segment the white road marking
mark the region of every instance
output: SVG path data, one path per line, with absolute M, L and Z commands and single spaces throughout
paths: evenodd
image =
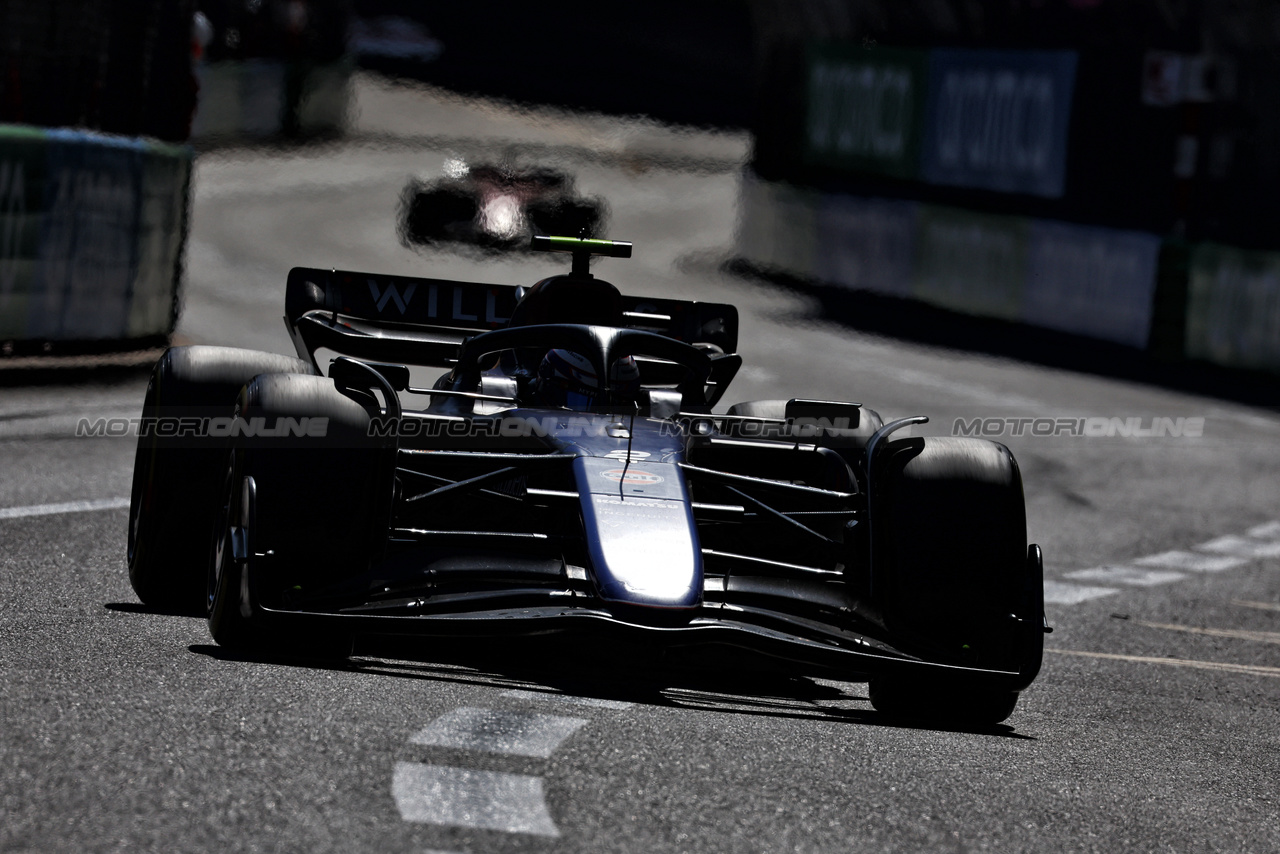
M 1151 628 L 1226 638 L 1239 639 L 1263 643 L 1280 644 L 1280 633 L 1274 632 L 1258 631 L 1235 629 L 1221 629 L 1149 622 L 1135 619 L 1132 624 Z
M 1280 557 L 1280 541 L 1272 542 L 1261 541 L 1233 535 L 1227 535 L 1195 547 L 1206 551 L 1222 553 L 1253 559 Z
M 534 691 L 519 689 L 513 689 L 503 692 L 501 696 L 524 701 L 546 701 L 572 704 L 621 711 L 631 708 L 633 704 L 628 702 L 577 696 L 553 692 Z
M 394 768 L 393 795 L 402 818 L 412 822 L 558 837 L 559 832 L 547 809 L 541 777 L 404 762 L 398 762 Z
M 745 366 L 738 371 L 737 376 L 742 378 L 747 381 L 756 382 L 768 382 L 775 379 L 775 374 L 769 370 L 756 366 Z
M 1245 600 L 1240 600 L 1232 600 L 1232 604 L 1263 610 L 1274 611 L 1280 611 L 1280 604 Z
M 1251 528 L 1247 533 L 1249 537 L 1266 540 L 1280 540 L 1280 521 L 1274 521 Z
M 10 519 L 112 509 L 127 508 L 130 504 L 130 498 L 118 497 L 109 499 L 87 500 L 0 509 L 0 519 Z
M 1044 601 L 1048 604 L 1058 604 L 1071 605 L 1113 594 L 1119 591 L 1115 588 L 1078 585 L 1047 580 L 1044 583 Z
M 1142 566 L 1152 566 L 1199 572 L 1218 572 L 1235 567 L 1247 562 L 1247 558 L 1198 554 L 1193 552 L 1175 550 L 1135 559 L 1131 563 Z
M 1166 570 L 1151 570 L 1121 565 L 1119 566 L 1104 566 L 1066 573 L 1066 578 L 1098 582 L 1138 586 L 1153 586 L 1185 578 L 1183 573 Z
M 125 422 L 138 417 L 138 409 L 123 410 L 115 407 L 96 411 L 82 412 L 78 414 L 64 413 L 4 413 L 0 421 L 0 439 L 42 438 L 75 436 L 79 423 L 83 420 L 97 422 L 101 419 L 119 422 Z M 130 432 L 125 436 L 84 437 L 119 440 L 125 438 L 132 439 L 134 434 Z
M 441 716 L 411 738 L 410 743 L 542 758 L 548 758 L 561 743 L 589 720 L 580 718 L 464 707 L 460 707 Z
M 1280 668 L 1254 665 L 1243 665 L 1228 663 L 1170 658 L 1153 657 L 1047 648 L 1046 653 L 1140 663 L 1158 664 L 1220 671 L 1241 674 L 1280 677 Z
M 1280 521 L 1273 521 L 1250 528 L 1245 536 L 1228 535 L 1194 546 L 1199 551 L 1173 550 L 1132 559 L 1124 564 L 1102 566 L 1066 573 L 1064 577 L 1069 579 L 1143 586 L 1152 586 L 1182 579 L 1186 571 L 1206 573 L 1219 572 L 1240 566 L 1252 560 L 1280 557 Z M 1117 591 L 1110 588 L 1091 588 L 1053 581 L 1045 581 L 1045 602 L 1059 604 L 1075 604 Z M 1158 569 L 1139 569 L 1153 566 Z

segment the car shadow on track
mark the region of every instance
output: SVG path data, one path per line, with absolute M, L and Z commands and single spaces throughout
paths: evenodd
M 897 719 L 867 707 L 868 699 L 859 682 L 837 683 L 781 673 L 723 669 L 691 670 L 660 661 L 592 655 L 580 648 L 566 655 L 563 647 L 547 646 L 544 639 L 522 639 L 519 651 L 509 645 L 472 648 L 463 653 L 422 650 L 421 642 L 362 642 L 352 658 L 336 661 L 274 655 L 242 654 L 213 645 L 191 645 L 189 651 L 221 661 L 268 664 L 431 681 L 616 702 L 743 715 L 843 723 L 877 727 L 963 733 L 1033 741 L 1035 737 L 1017 733 L 1011 725 L 967 726 Z

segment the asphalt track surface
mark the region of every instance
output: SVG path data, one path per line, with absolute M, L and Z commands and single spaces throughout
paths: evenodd
M 363 85 L 355 134 L 341 145 L 295 150 L 225 150 L 199 158 L 182 339 L 291 352 L 280 319 L 285 272 L 294 264 L 525 284 L 559 269 L 563 258 L 414 253 L 397 243 L 395 201 L 408 178 L 438 175 L 447 157 L 494 158 L 517 152 L 573 170 L 581 191 L 611 200 L 612 236 L 637 243 L 633 260 L 602 262 L 595 270 L 630 292 L 736 302 L 742 309 L 745 368 L 730 398 L 805 396 L 862 400 L 887 416 L 932 415 L 927 432 L 948 435 L 956 418 L 1204 418 L 1201 437 L 1003 436 L 1024 469 L 1031 539 L 1045 547 L 1052 624 L 1044 670 L 1006 725 L 975 732 L 897 726 L 870 709 L 865 684 L 802 679 L 689 681 L 584 664 L 570 653 L 539 662 L 501 655 L 477 662 L 363 653 L 344 668 L 222 655 L 199 618 L 151 612 L 137 604 L 127 581 L 124 539 L 134 440 L 73 437 L 78 419 L 137 415 L 146 379 L 135 373 L 71 374 L 59 382 L 4 380 L 0 407 L 0 852 L 182 851 L 577 852 L 701 851 L 1280 851 L 1280 419 L 1274 410 L 864 334 L 826 321 L 808 299 L 722 273 L 732 247 L 738 168 L 748 140 L 730 135 L 680 134 L 641 123 L 515 110 Z

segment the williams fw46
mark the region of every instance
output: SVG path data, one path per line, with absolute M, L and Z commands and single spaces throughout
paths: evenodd
M 287 281 L 285 319 L 300 358 L 204 345 L 169 349 L 154 368 L 142 415 L 157 427 L 139 436 L 129 526 L 129 577 L 141 601 L 155 607 L 205 610 L 216 643 L 249 653 L 346 657 L 360 636 L 417 635 L 448 646 L 550 634 L 593 649 L 645 649 L 674 666 L 704 662 L 870 682 L 870 700 L 883 714 L 982 725 L 1004 720 L 1040 669 L 1045 623 L 1040 549 L 1027 543 L 1023 489 L 1017 464 L 1003 444 L 969 437 L 893 438 L 899 428 L 928 420 L 920 416 L 887 423 L 861 404 L 793 398 L 719 405 L 739 366 L 736 310 L 729 305 L 629 296 L 588 272 L 590 255 L 629 257 L 627 242 L 538 236 L 533 247 L 572 253 L 572 270 L 526 287 L 295 268 Z M 208 431 L 166 431 L 166 419 L 197 419 Z

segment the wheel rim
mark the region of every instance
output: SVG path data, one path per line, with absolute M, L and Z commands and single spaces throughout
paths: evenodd
M 135 456 L 127 541 L 127 558 L 130 568 L 135 564 L 143 535 L 142 517 L 150 511 L 152 501 L 152 490 L 151 465 L 143 466 L 143 453 L 139 452 Z M 147 476 L 144 481 L 143 472 L 144 467 L 147 471 Z
M 135 563 L 138 547 L 141 518 L 143 514 L 143 507 L 148 503 L 146 494 L 137 495 L 138 488 L 135 483 L 134 491 L 135 497 L 131 504 L 128 532 L 127 553 L 127 559 L 130 566 Z M 135 464 L 135 480 L 137 480 L 136 468 Z
M 223 482 L 223 500 L 219 508 L 212 535 L 213 539 L 209 569 L 207 576 L 206 607 L 207 614 L 213 612 L 218 586 L 223 574 L 226 560 L 231 556 L 232 550 L 230 546 L 232 511 L 235 503 L 234 476 L 234 467 L 229 463 Z
M 152 486 L 154 467 L 154 445 L 144 445 L 140 439 L 135 455 L 131 488 L 131 501 L 127 540 L 127 560 L 131 571 L 135 564 L 143 533 L 142 518 L 150 508 L 152 503 Z M 155 404 L 155 380 L 154 375 L 149 382 L 143 406 L 143 416 L 151 412 Z M 146 473 L 145 483 L 143 476 L 144 468 Z

